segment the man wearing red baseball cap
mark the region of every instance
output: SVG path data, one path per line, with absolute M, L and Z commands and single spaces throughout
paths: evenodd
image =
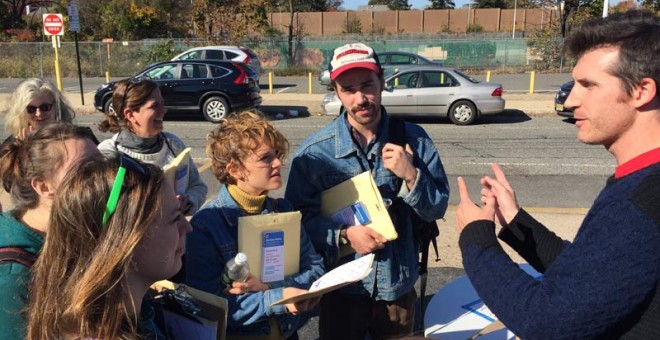
M 321 339 L 363 339 L 368 332 L 372 339 L 382 339 L 412 334 L 414 322 L 414 307 L 417 296 L 413 287 L 418 277 L 418 246 L 413 237 L 411 217 L 414 212 L 426 221 L 434 221 L 444 216 L 448 204 L 449 186 L 441 161 L 433 142 L 422 128 L 415 124 L 391 121 L 381 103 L 381 93 L 385 86 L 382 70 L 374 50 L 363 43 L 352 43 L 337 48 L 329 65 L 331 85 L 344 107 L 339 117 L 303 142 L 292 160 L 286 196 L 303 215 L 303 223 L 317 251 L 324 256 L 327 270 L 370 253 L 375 254 L 371 273 L 362 281 L 325 295 L 321 300 L 320 329 Z M 389 242 L 376 231 L 357 222 L 352 224 L 338 223 L 320 215 L 321 195 L 324 191 L 366 170 L 371 173 L 383 198 L 389 205 L 388 211 L 399 237 Z M 338 248 L 347 243 L 356 253 L 340 257 Z M 393 143 L 395 134 L 401 139 L 406 143 Z

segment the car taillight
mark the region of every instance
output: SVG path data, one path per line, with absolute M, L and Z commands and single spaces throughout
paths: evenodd
M 234 79 L 234 83 L 238 85 L 247 84 L 249 83 L 249 77 L 245 69 L 240 65 L 236 64 L 235 66 L 239 71 L 240 72 L 238 76 Z
M 243 49 L 241 50 L 246 54 L 246 58 L 242 61 L 243 63 L 247 64 L 251 61 L 251 57 L 247 50 Z
M 503 89 L 501 86 L 497 88 L 492 92 L 491 96 L 502 96 L 503 90 Z

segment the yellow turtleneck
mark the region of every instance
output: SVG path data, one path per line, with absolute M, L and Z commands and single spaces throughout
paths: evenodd
M 234 184 L 228 184 L 227 188 L 230 195 L 235 201 L 239 207 L 249 215 L 259 214 L 263 210 L 263 206 L 265 201 L 267 197 L 267 194 L 255 196 L 247 193 Z

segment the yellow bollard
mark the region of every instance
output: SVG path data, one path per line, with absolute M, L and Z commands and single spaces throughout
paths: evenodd
M 530 78 L 530 85 L 529 92 L 530 94 L 534 94 L 534 89 L 535 75 L 535 71 L 531 71 Z
M 444 72 L 441 72 L 440 75 L 440 83 L 441 85 L 445 84 L 445 76 Z
M 59 91 L 62 91 L 62 82 L 59 63 L 59 57 L 58 53 L 59 43 L 59 37 L 54 35 L 52 37 L 53 41 L 53 45 L 55 50 L 55 67 L 56 79 L 57 87 Z
M 486 80 L 488 82 L 490 82 L 491 76 L 491 71 L 487 71 Z
M 110 81 L 109 71 L 106 71 L 105 73 L 106 79 L 106 83 L 109 83 Z
M 273 73 L 271 70 L 268 74 L 269 90 L 269 94 L 273 94 Z
M 307 93 L 312 94 L 312 74 L 310 71 L 308 74 L 308 82 L 309 92 Z
M 399 84 L 399 79 L 397 76 L 394 80 L 394 88 L 398 88 Z M 398 69 L 395 69 L 394 72 L 395 75 L 398 71 Z

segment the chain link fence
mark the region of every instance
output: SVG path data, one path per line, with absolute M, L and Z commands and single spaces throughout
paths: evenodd
M 257 41 L 245 41 L 242 45 L 250 48 L 259 56 L 264 70 L 274 70 L 293 65 L 319 70 L 326 68 L 335 48 L 349 42 L 361 41 L 367 43 L 377 51 L 395 50 L 416 53 L 431 59 L 444 61 L 445 66 L 463 69 L 490 69 L 507 68 L 530 69 L 537 58 L 530 55 L 526 38 L 505 37 L 501 34 L 486 34 L 474 36 L 439 35 L 433 36 L 416 35 L 402 36 L 394 36 L 354 35 L 337 38 L 307 37 L 300 42 L 293 42 L 296 51 L 293 62 L 289 62 L 287 37 L 262 38 Z M 205 41 L 175 40 L 145 40 L 143 41 L 101 42 L 79 42 L 79 51 L 82 74 L 86 77 L 94 77 L 105 76 L 107 71 L 113 77 L 127 77 L 133 75 L 148 65 L 154 62 L 167 60 L 189 48 L 212 44 Z M 54 77 L 55 50 L 50 42 L 40 43 L 0 43 L 0 78 Z M 58 53 L 62 77 L 77 77 L 76 49 L 74 42 L 62 42 Z

